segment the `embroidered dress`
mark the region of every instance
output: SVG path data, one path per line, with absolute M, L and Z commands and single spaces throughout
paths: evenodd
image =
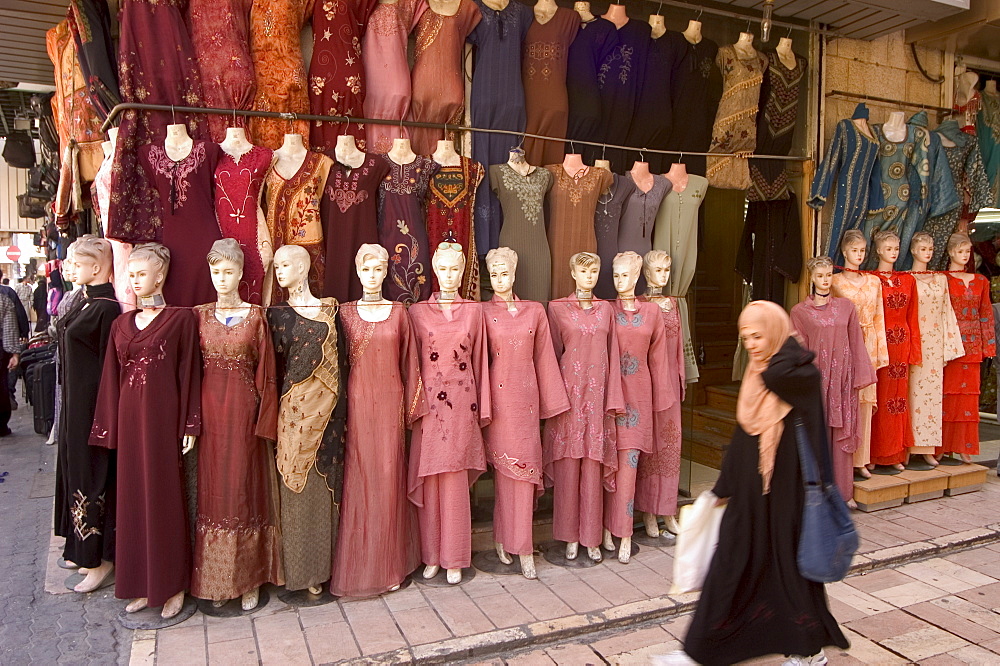
M 55 495 L 55 534 L 66 538 L 62 557 L 83 567 L 98 567 L 102 560 L 113 561 L 115 550 L 115 528 L 116 458 L 114 452 L 88 445 L 112 324 L 121 311 L 110 283 L 87 286 L 75 292 L 74 304 L 56 323 L 59 350 L 61 409 L 56 424 L 58 428 Z
M 75 142 L 81 153 L 72 165 L 63 165 L 64 174 L 72 178 L 73 168 L 87 167 L 87 175 L 76 174 L 82 180 L 90 180 L 101 160 L 101 122 L 107 114 L 101 112 L 88 92 L 89 82 L 84 76 L 79 50 L 80 44 L 75 38 L 79 36 L 72 8 L 67 13 L 67 18 L 48 30 L 46 34 L 46 47 L 55 72 L 55 94 L 52 101 L 53 116 L 59 136 L 60 154 L 64 154 L 71 141 Z M 60 184 L 69 191 L 70 182 Z
M 150 607 L 162 606 L 170 597 L 189 588 L 191 569 L 191 543 L 181 446 L 183 436 L 201 434 L 201 371 L 197 317 L 187 309 L 165 309 L 141 331 L 134 323 L 138 310 L 120 316 L 112 323 L 89 444 L 117 451 L 117 487 L 115 547 L 115 597 L 122 599 L 147 598 Z
M 837 124 L 833 138 L 813 179 L 807 204 L 819 211 L 827 202 L 834 189 L 833 208 L 830 220 L 830 232 L 827 255 L 834 259 L 835 264 L 843 264 L 843 256 L 840 251 L 840 244 L 844 231 L 861 228 L 869 213 L 881 210 L 884 205 L 881 182 L 881 172 L 878 168 L 879 141 L 861 131 L 853 120 L 845 119 Z
M 553 538 L 561 541 L 580 543 L 586 547 L 597 547 L 601 544 L 603 521 L 603 489 L 613 491 L 615 475 L 618 469 L 615 416 L 625 414 L 625 407 L 614 308 L 610 302 L 595 299 L 590 309 L 582 309 L 575 295 L 550 302 L 548 312 L 554 347 L 570 404 L 570 410 L 547 420 L 544 428 L 543 463 L 545 486 L 554 488 Z
M 346 304 L 341 315 L 350 367 L 347 390 L 350 394 L 340 525 L 333 563 L 331 593 L 338 596 L 361 597 L 381 594 L 402 583 L 420 563 L 419 535 L 415 508 L 407 498 L 406 430 L 428 412 L 420 372 L 416 339 L 404 306 L 394 303 L 388 318 L 380 322 L 368 322 L 361 318 L 356 301 Z
M 789 155 L 792 146 L 801 90 L 806 79 L 807 61 L 799 55 L 794 55 L 795 65 L 790 69 L 781 61 L 777 53 L 772 51 L 766 54 L 769 63 L 761 88 L 761 104 L 756 119 L 756 153 L 770 155 Z M 785 161 L 751 158 L 749 162 L 751 185 L 746 197 L 751 201 L 769 201 L 789 198 L 788 176 Z
M 540 419 L 549 419 L 568 410 L 570 406 L 554 350 L 546 312 L 541 304 L 514 298 L 515 311 L 508 310 L 508 303 L 495 295 L 491 301 L 483 305 L 489 348 L 490 391 L 492 403 L 492 422 L 483 430 L 488 458 L 495 471 L 496 501 L 494 512 L 494 541 L 502 544 L 509 554 L 526 555 L 533 553 L 532 518 L 536 498 L 543 493 L 542 450 Z
M 676 40 L 665 34 L 651 39 L 645 66 L 644 81 L 637 100 L 635 114 L 632 119 L 626 145 L 659 150 L 673 148 L 669 141 L 675 118 L 673 111 L 674 74 L 678 64 L 686 55 L 685 40 Z M 663 173 L 669 169 L 671 159 L 666 154 L 633 151 L 628 160 L 648 162 L 650 170 L 655 173 Z M 683 118 L 684 125 L 690 122 L 691 118 Z
M 622 218 L 626 207 L 637 189 L 631 178 L 614 173 L 612 185 L 600 195 L 596 209 L 594 225 L 597 244 L 597 253 L 601 260 L 601 266 L 598 282 L 594 289 L 594 295 L 603 299 L 616 299 L 616 293 L 612 279 L 612 262 L 619 249 L 619 235 Z
M 949 297 L 947 274 L 916 274 L 912 276 L 916 280 L 922 364 L 910 366 L 909 396 L 914 445 L 910 450 L 910 454 L 933 454 L 942 441 L 942 420 L 945 364 L 964 355 L 964 349 L 957 319 Z
M 303 246 L 309 253 L 311 260 L 309 275 L 309 284 L 313 293 L 322 293 L 325 271 L 323 232 L 320 211 L 320 202 L 333 161 L 324 154 L 310 151 L 294 175 L 286 179 L 273 165 L 265 178 L 265 217 L 273 251 L 287 244 Z M 282 300 L 279 286 L 274 280 L 271 303 Z
M 333 546 L 336 541 L 344 468 L 343 438 L 337 433 L 337 417 L 345 398 L 340 385 L 344 361 L 335 320 L 338 306 L 334 299 L 324 298 L 315 318 L 305 318 L 284 301 L 266 312 L 274 347 L 280 398 L 278 415 L 276 457 L 279 482 L 282 552 L 287 590 L 297 590 L 324 584 L 331 576 Z
M 750 58 L 743 58 L 733 45 L 720 47 L 716 60 L 723 77 L 723 91 L 713 130 L 713 137 L 709 152 L 728 153 L 753 152 L 756 146 L 756 117 L 760 102 L 760 90 L 764 74 L 768 67 L 768 58 L 755 50 Z M 708 156 L 706 176 L 713 187 L 729 189 L 748 189 L 751 184 L 747 158 L 740 157 L 716 157 Z
M 673 123 L 668 145 L 674 150 L 697 152 L 708 152 L 713 136 L 713 128 L 722 92 L 722 77 L 716 62 L 719 48 L 716 42 L 704 37 L 696 43 L 689 42 L 681 32 L 668 31 L 661 39 L 670 39 L 678 44 L 684 55 L 677 63 L 672 76 L 673 87 L 672 110 L 674 118 L 684 120 Z M 690 174 L 705 176 L 706 160 L 704 156 L 685 156 L 684 161 Z M 679 157 L 668 156 L 675 162 Z
M 817 305 L 812 295 L 791 309 L 791 321 L 805 347 L 816 354 L 813 362 L 820 370 L 822 381 L 822 395 L 835 482 L 844 500 L 853 499 L 854 455 L 861 443 L 862 435 L 859 419 L 859 391 L 876 383 L 876 373 L 866 348 L 864 337 L 854 304 L 846 298 L 832 297 L 824 305 Z
M 121 101 L 114 41 L 112 37 L 110 10 L 106 3 L 101 0 L 70 0 L 67 15 L 76 45 L 77 57 L 90 100 L 102 119 L 106 118 L 113 107 Z
M 916 287 L 913 276 L 905 273 L 877 273 L 881 284 L 889 365 L 877 370 L 877 407 L 872 419 L 871 444 L 871 462 L 880 465 L 891 465 L 905 462 L 908 449 L 913 446 L 913 437 L 908 396 L 909 366 L 922 364 L 920 329 Z
M 191 593 L 195 597 L 220 601 L 236 598 L 267 583 L 283 585 L 277 485 L 271 441 L 276 440 L 277 407 L 274 353 L 263 310 L 254 306 L 243 320 L 230 326 L 219 321 L 214 302 L 194 308 L 199 323 L 202 364 L 202 409 L 205 417 L 196 449 L 198 458 L 197 511 Z
M 378 221 L 378 193 L 382 182 L 389 172 L 389 164 L 380 156 L 368 152 L 359 168 L 351 168 L 334 160 L 329 173 L 320 206 L 325 244 L 325 284 L 322 292 L 323 296 L 334 297 L 341 301 L 362 299 L 363 288 L 357 278 L 354 261 L 358 249 L 364 243 L 379 244 Z
M 272 150 L 255 146 L 237 158 L 223 151 L 215 170 L 215 210 L 222 237 L 237 239 L 244 253 L 243 277 L 240 284 L 240 295 L 245 301 L 258 305 L 270 303 L 270 289 L 265 290 L 266 276 L 272 277 L 273 245 L 260 202 L 266 175 L 272 163 Z
M 171 159 L 161 144 L 150 144 L 139 149 L 139 159 L 148 181 L 158 193 L 161 222 L 160 240 L 171 251 L 170 278 L 165 283 L 163 293 L 165 300 L 172 305 L 188 307 L 213 301 L 215 297 L 206 257 L 214 242 L 223 237 L 215 214 L 214 175 L 222 151 L 218 144 L 195 140 L 188 154 L 178 161 Z
M 389 268 L 385 289 L 385 297 L 389 300 L 401 302 L 407 305 L 427 299 L 431 293 L 431 262 L 432 251 L 429 246 L 425 218 L 425 200 L 431 178 L 438 172 L 439 165 L 430 158 L 418 155 L 411 163 L 399 165 L 386 156 L 381 156 L 389 169 L 378 190 L 378 231 L 379 243 L 389 251 Z
M 943 427 L 941 447 L 937 449 L 936 454 L 955 453 L 974 455 L 979 454 L 979 419 L 980 367 L 982 360 L 996 355 L 996 348 L 993 312 L 990 303 L 990 283 L 983 275 L 975 275 L 968 285 L 956 274 L 948 273 L 949 294 L 962 336 L 964 355 L 947 363 L 944 373 Z
M 466 258 L 465 271 L 460 291 L 463 298 L 479 301 L 479 265 L 473 220 L 478 187 L 484 176 L 483 166 L 463 156 L 457 166 L 440 166 L 430 180 L 427 193 L 427 231 L 429 247 L 435 247 L 447 237 L 449 230 L 463 248 Z M 432 274 L 432 290 L 438 290 L 437 278 Z
M 601 17 L 597 17 L 582 23 L 568 51 L 567 88 L 569 104 L 567 136 L 570 140 L 599 141 L 603 136 L 600 84 L 598 78 L 599 68 L 610 55 L 618 40 L 616 25 Z M 591 163 L 600 153 L 597 147 L 583 145 L 578 148 L 587 163 Z M 567 144 L 567 153 L 574 147 Z M 532 14 L 528 11 L 529 21 Z
M 580 251 L 597 252 L 597 242 L 594 227 L 594 216 L 599 196 L 613 183 L 612 173 L 607 170 L 588 166 L 580 173 L 570 176 L 560 163 L 544 167 L 553 175 L 553 185 L 548 195 L 548 215 L 547 235 L 551 258 L 551 275 L 550 298 L 555 299 L 574 290 L 575 286 L 569 268 L 569 258 Z
M 492 409 L 487 332 L 481 304 L 457 297 L 446 311 L 442 309 L 435 294 L 425 301 L 412 305 L 408 312 L 417 341 L 421 374 L 429 412 L 415 424 L 411 443 L 408 476 L 408 497 L 417 506 L 423 564 L 449 569 L 470 567 L 471 562 L 471 509 L 468 488 L 486 468 L 485 448 L 481 428 L 490 424 Z
M 544 199 L 554 180 L 552 174 L 544 168 L 534 167 L 524 177 L 507 164 L 492 164 L 489 169 L 491 191 L 496 194 L 503 208 L 504 222 L 499 239 L 499 247 L 508 247 L 516 252 L 519 258 L 518 277 L 514 287 L 515 293 L 526 300 L 547 301 L 550 293 L 551 269 L 551 256 L 546 230 Z
M 529 133 L 562 138 L 567 134 L 568 112 L 567 72 L 569 49 L 580 27 L 580 16 L 574 10 L 558 6 L 552 17 L 544 25 L 533 19 L 525 37 L 522 70 L 527 120 L 525 129 Z M 562 141 L 549 141 L 526 137 L 524 147 L 527 161 L 531 164 L 545 164 L 558 163 L 566 152 Z
M 638 186 L 631 192 L 622 212 L 618 233 L 617 252 L 634 251 L 642 257 L 651 250 L 657 214 L 664 198 L 673 188 L 671 181 L 659 174 L 653 174 L 653 182 L 649 190 L 645 191 Z M 641 275 L 636 287 L 637 294 L 645 290 L 645 278 Z M 632 173 L 626 173 L 625 178 L 632 180 Z M 602 256 L 602 270 L 605 262 Z
M 600 135 L 593 140 L 614 145 L 626 145 L 641 90 L 644 86 L 646 64 L 651 41 L 651 28 L 648 23 L 630 18 L 622 27 L 616 29 L 614 46 L 598 67 L 598 83 L 600 87 L 601 111 Z M 619 149 L 607 149 L 606 156 L 611 163 L 612 172 L 623 173 L 628 167 L 627 162 L 629 155 Z M 567 293 L 568 289 L 555 290 L 560 294 Z
M 1000 207 L 1000 95 L 983 91 L 981 98 L 981 107 L 977 113 L 976 133 L 984 167 L 989 183 L 989 202 L 991 207 Z

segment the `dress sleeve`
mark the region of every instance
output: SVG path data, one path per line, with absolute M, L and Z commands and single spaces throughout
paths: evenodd
M 177 385 L 179 392 L 179 404 L 181 408 L 178 423 L 178 440 L 187 435 L 197 436 L 201 434 L 201 382 L 202 370 L 198 324 L 192 311 L 180 311 L 184 316 L 179 318 L 177 373 Z
M 919 311 L 915 280 L 912 276 L 907 276 L 909 285 L 909 300 L 907 310 L 907 322 L 909 329 L 910 340 L 909 349 L 909 365 L 922 365 L 922 347 L 919 320 Z
M 875 366 L 876 370 L 888 366 L 889 362 L 889 356 L 886 335 L 884 311 L 884 306 L 881 283 L 879 282 L 875 296 L 876 298 L 875 314 L 873 322 L 876 333 L 876 359 Z
M 492 419 L 491 392 L 489 374 L 489 352 L 485 319 L 485 314 L 480 306 L 477 310 L 478 315 L 475 320 L 474 326 L 473 347 L 471 360 L 473 365 L 474 373 L 479 391 L 479 417 L 480 427 L 485 427 L 489 425 Z
M 669 351 L 670 357 L 675 365 L 673 374 L 679 379 L 679 399 L 682 403 L 686 396 L 686 362 L 684 352 L 684 342 L 683 327 L 680 322 L 681 312 L 676 299 L 668 296 L 667 298 L 672 302 L 674 311 L 678 319 L 678 323 L 680 327 L 676 335 Z
M 970 217 L 976 215 L 980 209 L 991 206 L 990 189 L 989 179 L 985 171 L 981 151 L 974 145 L 968 152 L 965 167 L 966 186 L 970 193 L 969 212 Z
M 678 399 L 677 392 L 671 383 L 673 378 L 669 370 L 669 357 L 664 322 L 658 306 L 652 303 L 647 303 L 650 307 L 646 308 L 653 317 L 653 330 L 648 351 L 647 362 L 650 371 L 652 383 L 652 403 L 654 412 L 664 411 L 672 407 Z
M 561 360 L 565 347 L 560 326 L 559 317 L 555 314 L 555 310 L 558 304 L 550 301 L 548 312 L 548 321 L 551 337 L 553 350 L 556 357 L 557 361 Z
M 944 361 L 946 362 L 965 356 L 965 351 L 960 328 L 955 311 L 951 303 L 947 278 L 945 277 L 944 292 L 941 297 L 943 301 L 941 310 L 944 314 L 943 329 L 942 333 L 943 337 Z
M 112 325 L 108 340 L 108 349 L 104 354 L 104 360 L 93 423 L 89 439 L 89 445 L 110 449 L 117 449 L 117 421 L 119 410 L 120 386 L 120 366 L 117 353 L 116 338 L 118 326 Z
M 258 405 L 255 435 L 260 438 L 275 441 L 277 437 L 278 403 L 276 376 L 276 363 L 272 340 L 262 312 L 260 313 L 257 329 L 257 366 L 255 376 L 255 383 L 258 394 Z
M 813 179 L 810 190 L 810 197 L 807 204 L 814 209 L 821 209 L 825 203 L 829 195 L 838 174 L 841 163 L 844 158 L 846 134 L 846 120 L 838 123 L 832 140 L 820 165 Z
M 984 358 L 992 357 L 996 356 L 996 336 L 995 332 L 993 311 L 990 299 L 990 283 L 986 278 L 980 275 L 975 278 L 981 282 L 979 311 L 980 332 L 983 341 L 982 350 Z
M 537 316 L 536 329 L 534 335 L 534 367 L 539 395 L 539 418 L 544 419 L 551 418 L 568 410 L 570 405 L 556 355 L 553 349 L 553 338 L 542 306 L 538 305 L 539 310 Z
M 605 393 L 605 412 L 621 415 L 625 414 L 625 404 L 620 363 L 620 349 L 617 337 L 616 325 L 613 319 L 613 312 L 609 317 L 610 321 L 607 344 L 608 356 L 608 369 Z
M 804 314 L 805 303 L 800 303 L 792 307 L 789 316 L 794 330 L 802 342 L 804 347 L 808 349 L 813 350 L 812 344 L 810 340 L 810 327 L 807 315 Z
M 929 177 L 930 181 L 929 194 L 931 199 L 929 217 L 936 217 L 952 211 L 961 206 L 962 201 L 958 194 L 955 179 L 953 175 L 940 139 L 937 135 L 932 135 L 930 144 L 931 158 L 930 162 L 933 166 L 933 170 Z
M 850 357 L 853 364 L 854 389 L 859 390 L 875 383 L 877 377 L 866 347 L 862 331 L 855 306 L 848 299 L 843 299 L 849 309 L 847 328 Z
M 99 362 L 103 368 L 105 362 L 105 358 L 111 336 L 113 324 L 121 313 L 119 305 L 115 304 L 115 307 L 102 307 L 98 324 L 99 330 L 99 340 L 105 344 L 100 344 L 99 355 Z
M 419 347 L 409 319 L 404 310 L 400 317 L 399 349 L 402 375 L 404 384 L 405 411 L 404 416 L 406 424 L 411 427 L 418 420 L 427 414 L 429 410 L 427 404 L 419 366 Z

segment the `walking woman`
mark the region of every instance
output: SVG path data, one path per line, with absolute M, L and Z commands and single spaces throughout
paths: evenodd
M 767 301 L 752 301 L 739 316 L 739 333 L 750 359 L 739 391 L 736 428 L 713 493 L 728 504 L 721 524 L 719 541 L 684 646 L 686 652 L 669 655 L 657 663 L 730 664 L 770 654 L 784 654 L 789 666 L 826 664 L 824 646 L 850 646 L 828 609 L 823 585 L 806 580 L 799 573 L 796 561 L 804 499 L 794 423 L 800 417 L 817 460 L 825 455 L 826 429 L 821 398 L 820 372 L 812 362 L 814 354 L 802 347 L 792 334 L 790 319 L 782 307 Z

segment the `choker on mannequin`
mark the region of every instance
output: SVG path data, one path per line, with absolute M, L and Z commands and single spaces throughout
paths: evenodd
M 816 291 L 814 291 L 814 295 L 817 296 L 825 298 L 830 296 L 832 292 L 830 291 L 823 293 Z
M 458 290 L 450 291 L 441 290 L 438 296 L 438 300 L 445 301 L 453 301 L 457 298 Z
M 141 309 L 152 309 L 161 308 L 165 306 L 163 295 L 158 293 L 150 296 L 143 296 L 138 299 L 139 303 L 138 304 Z
M 362 298 L 362 302 L 379 302 L 383 300 L 382 293 L 380 292 L 365 292 Z
M 593 296 L 591 295 L 593 294 L 592 290 L 587 290 L 575 289 L 575 295 L 578 300 L 592 300 Z
M 662 287 L 656 287 L 650 286 L 647 288 L 646 297 L 657 297 L 662 296 Z

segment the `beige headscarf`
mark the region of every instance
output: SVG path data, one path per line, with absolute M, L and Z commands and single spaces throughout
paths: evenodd
M 783 419 L 791 410 L 791 406 L 766 388 L 761 375 L 768 366 L 772 357 L 792 334 L 792 326 L 789 316 L 782 307 L 772 302 L 760 300 L 750 302 L 739 316 L 738 325 L 741 335 L 744 327 L 750 327 L 760 332 L 768 343 L 764 358 L 750 358 L 739 392 L 737 406 L 737 421 L 743 430 L 751 435 L 759 436 L 759 471 L 762 478 L 763 494 L 769 493 L 776 452 L 783 430 Z

